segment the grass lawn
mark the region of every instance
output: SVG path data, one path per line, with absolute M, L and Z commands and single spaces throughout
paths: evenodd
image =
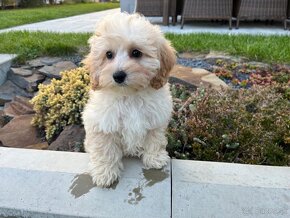
M 167 34 L 166 37 L 171 40 L 178 52 L 186 51 L 205 52 L 212 50 L 226 52 L 232 55 L 244 56 L 254 61 L 262 61 L 270 63 L 286 63 L 290 64 L 290 49 L 289 36 L 270 36 L 230 35 L 206 34 L 197 34 L 181 35 Z M 87 41 L 90 36 L 89 34 L 62 34 L 38 32 L 11 32 L 0 34 L 0 53 L 15 53 L 20 55 L 18 60 L 22 62 L 26 60 L 45 55 L 58 56 L 70 55 L 80 51 L 80 49 L 84 55 L 88 50 Z
M 46 6 L 37 8 L 27 9 L 0 10 L 0 29 L 31 23 L 60 18 L 71 16 L 88 13 L 100 11 L 108 9 L 117 8 L 119 7 L 119 3 L 80 3 L 78 4 L 69 4 L 50 6 Z

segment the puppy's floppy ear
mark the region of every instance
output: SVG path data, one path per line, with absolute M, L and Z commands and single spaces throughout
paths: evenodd
M 99 77 L 97 73 L 97 62 L 96 64 L 94 58 L 94 53 L 92 49 L 92 46 L 94 42 L 98 36 L 97 34 L 95 35 L 89 39 L 89 43 L 91 48 L 91 52 L 88 55 L 82 62 L 89 71 L 90 73 L 90 81 L 92 90 L 96 90 L 98 88 L 99 84 Z
M 158 56 L 160 61 L 160 68 L 156 75 L 150 82 L 151 86 L 155 89 L 159 89 L 166 84 L 169 76 L 169 74 L 176 62 L 176 53 L 175 49 L 171 46 L 170 42 L 165 39 L 159 48 L 159 52 Z

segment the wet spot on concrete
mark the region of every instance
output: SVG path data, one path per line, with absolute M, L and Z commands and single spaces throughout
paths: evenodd
M 139 203 L 143 198 L 145 198 L 142 193 L 143 187 L 141 186 L 134 188 L 130 194 L 129 192 L 129 196 L 131 196 L 131 197 L 128 201 L 129 204 L 135 205 Z
M 156 184 L 157 183 L 161 182 L 167 178 L 169 177 L 169 170 L 146 169 L 142 169 L 143 174 L 144 178 L 143 178 L 138 182 L 138 186 L 137 187 L 132 189 L 128 194 L 128 196 L 129 200 L 127 202 L 130 204 L 135 205 L 139 203 L 145 197 L 142 193 L 143 189 L 146 187 L 150 187 Z
M 155 169 L 142 169 L 144 177 L 146 180 L 147 181 L 146 186 L 148 186 L 150 187 L 157 183 L 161 182 L 170 176 L 168 171 L 164 171 Z
M 76 175 L 72 181 L 72 184 L 69 189 L 70 193 L 76 198 L 78 198 L 88 193 L 91 189 L 95 187 L 95 186 L 93 183 L 92 179 L 90 175 L 86 173 L 82 174 Z

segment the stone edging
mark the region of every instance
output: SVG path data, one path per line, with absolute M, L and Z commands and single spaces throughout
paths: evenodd
M 14 216 L 19 217 L 147 217 L 249 217 L 264 217 L 266 213 L 268 217 L 290 217 L 290 171 L 288 167 L 274 167 L 198 161 L 171 160 L 172 167 L 168 166 L 162 170 L 144 170 L 141 162 L 136 159 L 124 159 L 125 170 L 119 182 L 115 184 L 110 188 L 102 189 L 94 187 L 87 173 L 88 156 L 84 153 L 78 153 L 6 148 L 1 147 L 0 152 L 0 217 Z

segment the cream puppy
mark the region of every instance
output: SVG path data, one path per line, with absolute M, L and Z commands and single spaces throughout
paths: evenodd
M 122 161 L 122 156 L 137 156 L 142 158 L 145 168 L 154 168 L 159 169 L 166 165 L 169 159 L 166 149 L 167 141 L 165 132 L 171 116 L 172 108 L 172 100 L 167 82 L 168 76 L 176 60 L 175 51 L 164 37 L 158 26 L 154 26 L 142 16 L 137 14 L 132 15 L 121 13 L 104 18 L 98 25 L 96 32 L 89 40 L 91 51 L 84 62 L 90 71 L 92 88 L 89 100 L 83 112 L 83 120 L 86 132 L 85 147 L 90 156 L 89 170 L 94 183 L 101 187 L 108 187 L 118 179 L 123 168 Z

